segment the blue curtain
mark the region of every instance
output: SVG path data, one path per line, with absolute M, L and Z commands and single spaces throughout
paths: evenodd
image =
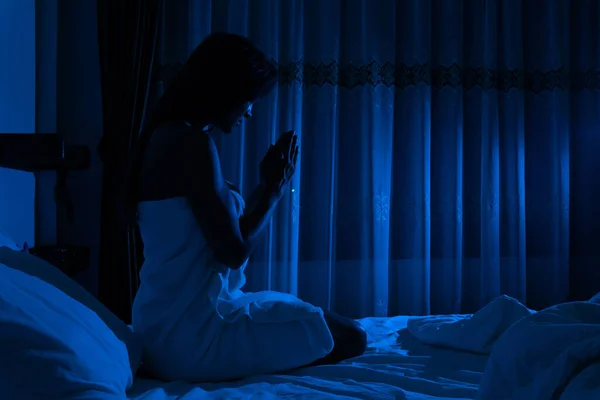
M 100 240 L 98 286 L 98 296 L 101 302 L 126 323 L 131 322 L 131 305 L 138 285 L 137 266 L 142 255 L 137 230 L 125 223 L 122 211 L 122 191 L 125 178 L 124 172 L 132 143 L 140 129 L 144 116 L 149 90 L 148 84 L 152 79 L 154 55 L 159 39 L 158 31 L 162 24 L 163 0 L 102 0 L 97 2 L 98 44 L 101 74 L 103 126 L 104 132 L 97 151 L 103 164 L 102 196 L 100 226 Z
M 210 32 L 225 31 L 249 36 L 279 63 L 281 85 L 255 107 L 255 116 L 235 136 L 216 137 L 226 177 L 248 193 L 258 181 L 258 163 L 279 132 L 294 128 L 301 136 L 301 161 L 290 192 L 283 200 L 259 250 L 251 257 L 246 291 L 269 290 L 287 291 L 319 306 L 353 317 L 470 312 L 503 293 L 537 308 L 574 298 L 574 281 L 585 281 L 590 291 L 590 266 L 595 264 L 600 218 L 595 202 L 600 200 L 600 185 L 595 173 L 600 165 L 600 8 L 597 0 L 331 0 L 217 0 L 166 1 L 160 54 L 153 93 L 157 96 L 194 47 Z

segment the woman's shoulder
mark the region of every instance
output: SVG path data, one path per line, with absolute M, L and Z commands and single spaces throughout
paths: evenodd
M 191 151 L 195 153 L 207 151 L 210 151 L 214 143 L 212 139 L 208 134 L 201 132 L 185 123 L 173 122 L 164 124 L 156 128 L 152 134 L 152 141 L 156 149 L 162 152 L 175 150 L 181 154 Z
M 146 201 L 165 198 L 186 196 L 189 186 L 205 169 L 203 164 L 210 160 L 214 161 L 210 143 L 211 139 L 201 132 L 185 124 L 162 124 L 154 130 L 143 157 L 142 177 L 143 197 Z
M 180 143 L 184 138 L 192 133 L 193 128 L 183 122 L 168 122 L 158 126 L 151 131 L 152 140 L 156 142 L 167 143 Z

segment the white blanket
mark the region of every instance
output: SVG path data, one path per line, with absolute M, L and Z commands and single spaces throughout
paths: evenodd
M 502 333 L 523 317 L 531 315 L 534 311 L 530 310 L 515 299 L 505 296 L 500 296 L 476 313 L 467 315 L 438 315 L 413 318 L 408 323 L 408 329 L 410 333 L 422 342 L 426 344 L 482 354 L 490 354 L 491 348 Z
M 589 302 L 564 304 L 535 313 L 510 297 L 500 297 L 479 312 L 472 315 L 418 317 L 368 318 L 360 321 L 369 332 L 369 349 L 365 355 L 338 365 L 305 368 L 288 375 L 259 376 L 230 383 L 192 385 L 181 382 L 166 383 L 137 379 L 127 397 L 132 400 L 217 399 L 386 399 L 431 400 L 435 399 L 534 400 L 556 399 L 567 400 L 600 400 L 600 363 L 592 363 L 599 354 L 600 330 L 600 305 Z
M 458 316 L 434 316 L 418 318 L 409 321 L 408 328 L 412 335 L 424 343 L 490 355 L 477 397 L 482 400 L 557 399 L 564 393 L 564 398 L 588 399 L 592 392 L 597 395 L 600 384 L 596 383 L 596 387 L 589 386 L 595 380 L 589 376 L 599 373 L 600 369 L 594 367 L 595 363 L 600 361 L 600 305 L 593 301 L 566 303 L 551 307 L 538 312 L 533 312 L 514 299 L 503 295 L 475 314 Z M 584 398 L 577 387 L 568 384 L 577 377 L 581 389 L 587 392 Z M 578 373 L 586 371 L 587 376 L 578 378 Z M 595 375 L 596 382 L 600 376 Z
M 369 349 L 363 356 L 334 365 L 304 368 L 289 374 L 257 376 L 236 382 L 212 384 L 189 384 L 182 382 L 160 382 L 137 378 L 134 386 L 128 393 L 128 400 L 194 400 L 297 399 L 306 400 L 315 399 L 356 400 L 360 399 L 377 400 L 439 400 L 444 399 L 465 400 L 474 398 L 487 358 L 486 356 L 466 353 L 423 345 L 405 330 L 408 317 L 400 316 L 389 318 L 368 318 L 360 320 L 368 332 Z

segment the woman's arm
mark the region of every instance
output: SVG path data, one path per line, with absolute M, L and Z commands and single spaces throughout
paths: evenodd
M 266 190 L 265 184 L 263 183 L 259 183 L 259 184 L 251 193 L 247 199 L 245 199 L 246 206 L 246 210 L 252 210 L 257 207 L 261 200 Z
M 251 194 L 248 199 L 244 213 L 239 220 L 242 234 L 254 243 L 257 239 L 256 236 L 260 234 L 268 223 L 273 212 L 281 198 L 281 195 L 268 190 L 265 184 L 259 184 Z
M 184 173 L 188 175 L 185 180 L 191 184 L 188 196 L 188 200 L 216 260 L 232 269 L 237 269 L 245 262 L 255 247 L 259 236 L 280 199 L 280 195 L 265 189 L 257 193 L 255 203 L 251 207 L 247 207 L 248 212 L 241 218 L 237 217 L 235 205 L 228 186 L 222 175 L 219 158 L 214 142 L 209 136 L 193 131 L 186 135 L 183 149 L 186 167 Z

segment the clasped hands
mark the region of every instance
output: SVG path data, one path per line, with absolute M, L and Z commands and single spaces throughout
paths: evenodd
M 260 173 L 261 181 L 269 191 L 278 194 L 282 194 L 285 188 L 292 178 L 295 172 L 299 149 L 297 142 L 298 138 L 293 129 L 282 134 L 275 144 L 270 146 L 269 149 L 260 164 Z

